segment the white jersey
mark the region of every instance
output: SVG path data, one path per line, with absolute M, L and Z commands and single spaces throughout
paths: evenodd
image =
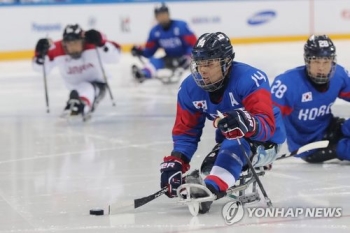
M 94 44 L 85 44 L 83 50 L 81 57 L 78 59 L 73 59 L 68 55 L 66 53 L 60 40 L 52 44 L 45 58 L 45 69 L 48 74 L 53 68 L 57 66 L 63 79 L 68 89 L 72 90 L 81 83 L 91 82 L 95 81 L 105 83 L 102 70 L 97 53 L 98 51 L 102 63 L 118 63 L 120 56 L 120 45 L 110 41 L 105 41 L 104 45 L 96 48 Z M 41 73 L 43 70 L 42 65 L 37 63 L 35 57 L 33 60 L 33 69 Z M 108 73 L 106 73 L 107 79 L 108 77 Z

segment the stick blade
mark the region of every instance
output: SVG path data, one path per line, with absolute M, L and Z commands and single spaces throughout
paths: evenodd
M 108 211 L 109 215 L 117 214 L 126 212 L 133 211 L 135 208 L 134 200 L 128 200 L 130 201 L 117 202 L 109 205 Z
M 319 141 L 311 143 L 308 144 L 299 148 L 298 153 L 299 154 L 310 150 L 322 148 L 326 148 L 329 144 L 329 141 L 327 140 L 322 140 L 324 141 Z

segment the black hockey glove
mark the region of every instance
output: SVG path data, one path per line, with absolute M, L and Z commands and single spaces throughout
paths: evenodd
M 93 44 L 97 46 L 103 46 L 105 42 L 102 35 L 99 31 L 92 29 L 85 32 L 85 42 L 88 43 Z
M 41 39 L 37 42 L 35 49 L 35 56 L 38 58 L 44 58 L 47 53 L 48 49 L 49 51 L 50 44 L 49 40 L 45 38 Z
M 134 56 L 141 56 L 143 55 L 143 51 L 141 47 L 139 46 L 133 46 L 131 50 L 131 54 Z
M 190 167 L 188 163 L 184 162 L 181 158 L 174 156 L 166 156 L 168 157 L 164 157 L 164 160 L 162 164 L 161 162 L 161 188 L 165 187 L 169 188 L 167 193 L 164 193 L 170 198 L 176 197 L 177 195 L 177 189 L 182 183 L 182 174 L 186 172 L 189 168 Z
M 228 139 L 235 139 L 240 138 L 245 136 L 249 137 L 253 135 L 255 133 L 256 127 L 256 121 L 254 117 L 248 112 L 244 110 L 236 110 L 223 114 L 226 116 L 222 119 L 219 118 L 215 119 L 214 123 L 214 127 L 216 127 L 220 129 L 224 136 Z

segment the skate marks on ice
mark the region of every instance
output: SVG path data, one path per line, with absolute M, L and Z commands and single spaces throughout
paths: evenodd
M 63 109 L 68 94 L 59 76 L 53 74 L 48 76 L 48 88 L 50 96 L 50 114 L 46 113 L 42 77 L 31 72 L 30 65 L 7 64 L 1 67 L 2 72 L 0 82 L 2 89 L 0 93 L 0 142 L 2 146 L 0 161 L 1 186 L 0 191 L 0 233 L 16 232 L 102 233 L 123 232 L 182 233 L 189 232 L 210 233 L 219 232 L 272 233 L 270 231 L 292 233 L 315 232 L 319 233 L 340 232 L 349 232 L 350 191 L 348 184 L 349 164 L 337 161 L 331 161 L 321 165 L 310 165 L 296 158 L 291 158 L 275 163 L 272 169 L 261 180 L 275 206 L 293 206 L 306 207 L 323 205 L 343 207 L 343 217 L 336 219 L 253 219 L 246 218 L 231 226 L 226 226 L 220 212 L 222 208 L 230 199 L 224 198 L 214 202 L 207 214 L 192 217 L 186 206 L 177 204 L 175 199 L 169 199 L 163 196 L 140 208 L 131 213 L 109 216 L 89 216 L 89 209 L 96 207 L 107 208 L 108 203 L 120 200 L 139 198 L 159 189 L 159 165 L 162 159 L 169 151 L 171 144 L 171 130 L 174 120 L 177 85 L 163 85 L 158 79 L 135 86 L 131 76 L 119 76 L 118 69 L 122 69 L 124 74 L 130 73 L 130 63 L 128 67 L 121 66 L 113 72 L 115 76 L 110 83 L 118 107 L 113 108 L 108 98 L 104 99 L 91 120 L 87 123 L 71 124 L 59 121 L 58 117 Z M 256 46 L 243 46 L 235 48 L 239 59 L 254 64 L 259 62 L 266 65 L 269 77 L 303 62 L 301 52 L 291 61 L 287 61 L 288 54 L 283 54 L 283 67 L 271 62 L 248 50 L 256 51 Z M 203 157 L 213 145 L 209 138 L 210 132 L 205 132 L 192 164 L 193 169 L 198 168 Z M 349 117 L 350 109 L 334 103 L 334 113 Z M 338 50 L 349 58 L 350 45 Z M 273 53 L 272 49 L 277 46 L 266 46 L 267 53 Z M 292 51 L 299 51 L 303 44 L 297 44 Z M 275 56 L 270 56 L 275 62 L 280 53 L 276 51 Z M 260 202 L 253 205 L 262 208 L 265 204 Z M 276 49 L 286 51 L 284 46 Z M 259 45 L 259 50 L 266 48 Z

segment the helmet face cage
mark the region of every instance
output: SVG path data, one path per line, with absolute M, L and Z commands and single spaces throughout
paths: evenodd
M 202 35 L 198 40 L 192 51 L 192 61 L 190 66 L 192 75 L 197 85 L 206 91 L 212 92 L 217 90 L 221 88 L 224 84 L 224 80 L 231 65 L 235 55 L 231 44 L 229 38 L 225 34 L 220 32 L 214 33 L 207 33 Z M 214 82 L 208 82 L 208 80 L 204 81 L 199 71 L 199 66 L 206 66 L 212 62 L 216 62 L 220 65 L 222 77 Z
M 226 72 L 228 70 L 227 68 L 231 65 L 228 63 L 232 62 L 232 60 L 228 61 L 224 59 L 212 59 L 210 60 L 202 60 L 198 62 L 198 61 L 193 60 L 192 59 L 190 68 L 191 70 L 192 76 L 194 79 L 197 85 L 206 91 L 211 92 L 213 92 L 219 89 L 223 86 Z M 200 66 L 212 63 L 213 62 L 217 62 L 220 67 L 220 69 L 222 73 L 222 77 L 217 80 L 218 81 L 212 82 L 205 81 L 207 82 L 205 82 L 198 70 L 198 66 Z
M 63 41 L 62 39 L 64 50 L 65 48 L 66 53 L 74 59 L 77 59 L 81 57 L 82 51 L 78 52 L 68 52 L 66 43 L 68 42 L 81 40 L 83 44 L 83 31 L 81 27 L 77 24 L 73 25 L 67 25 L 63 33 Z
M 310 78 L 314 83 L 319 84 L 324 84 L 328 83 L 333 76 L 335 71 L 336 63 L 336 49 L 333 43 L 329 37 L 325 35 L 316 36 L 312 35 L 305 44 L 304 49 L 304 59 L 308 74 Z M 318 59 L 327 59 L 331 60 L 332 64 L 331 68 L 328 74 L 312 74 L 310 65 L 311 61 Z

